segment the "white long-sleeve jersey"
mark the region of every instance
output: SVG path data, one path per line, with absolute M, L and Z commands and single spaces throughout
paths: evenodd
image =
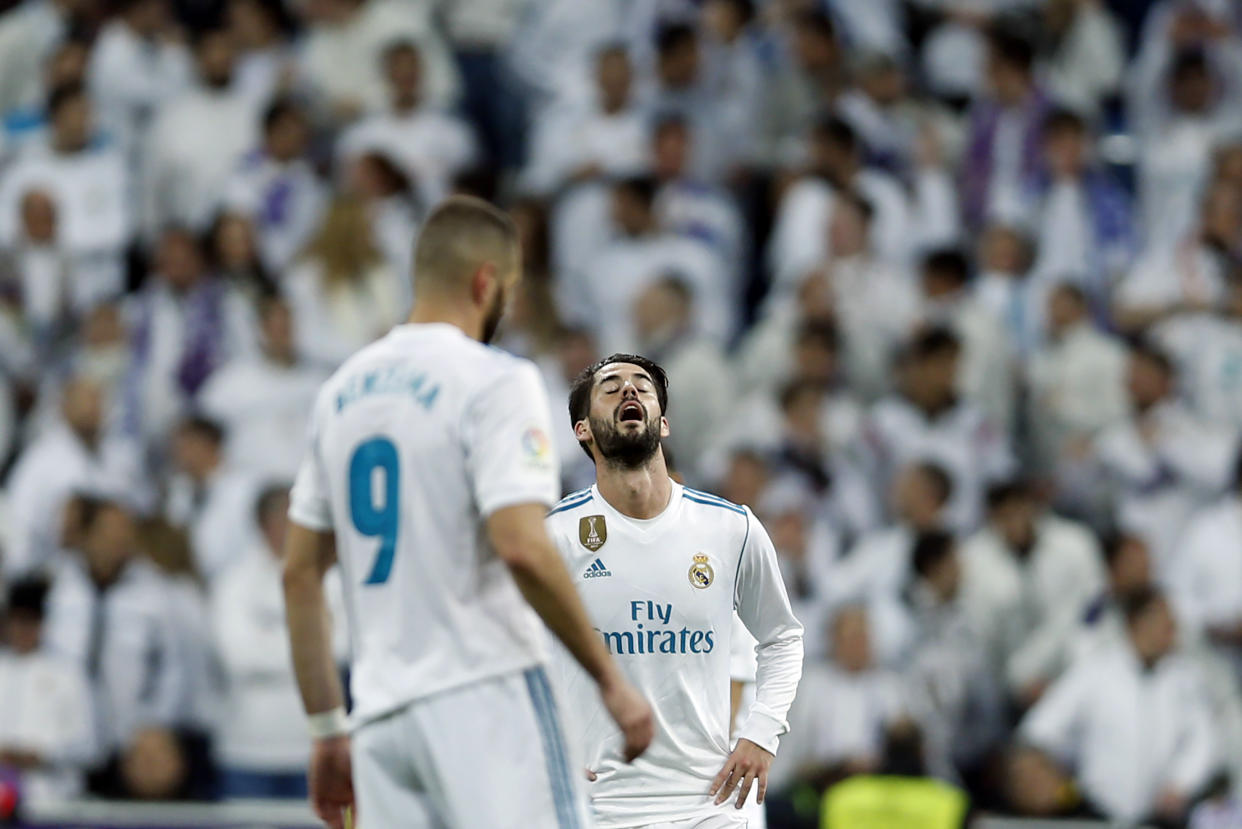
M 603 708 L 593 682 L 561 649 L 556 660 L 565 693 L 569 732 L 588 768 L 599 776 L 588 788 L 598 826 L 613 829 L 690 818 L 728 807 L 714 807 L 708 789 L 730 753 L 730 658 L 734 609 L 758 642 L 755 699 L 736 734 L 774 753 L 800 678 L 803 651 L 802 627 L 792 612 L 769 536 L 749 509 L 674 483 L 671 501 L 662 514 L 646 521 L 628 518 L 611 507 L 594 487 L 567 497 L 548 515 L 548 528 L 574 579 L 595 628 L 628 677 L 653 704 L 657 735 L 648 750 L 632 764 L 622 762 L 620 735 Z

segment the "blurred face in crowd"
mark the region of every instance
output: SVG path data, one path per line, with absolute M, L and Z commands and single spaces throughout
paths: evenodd
M 794 30 L 794 49 L 798 64 L 806 71 L 821 71 L 835 67 L 839 60 L 840 52 L 836 39 L 816 29 L 799 27 Z
M 1170 81 L 1170 99 L 1175 109 L 1187 114 L 1203 114 L 1210 110 L 1214 95 L 1214 83 L 1208 68 L 1205 64 L 1197 63 L 1179 68 Z
M 1125 536 L 1119 543 L 1119 547 L 1113 559 L 1109 564 L 1109 574 L 1110 588 L 1113 594 L 1119 596 L 1127 595 L 1136 589 L 1151 584 L 1151 561 L 1146 544 L 1139 538 L 1132 536 Z
M 690 150 L 690 136 L 686 125 L 681 122 L 667 122 L 658 128 L 653 143 L 652 165 L 655 176 L 662 180 L 676 179 L 685 174 L 688 166 Z
M 169 3 L 165 0 L 137 0 L 124 13 L 125 20 L 133 30 L 141 36 L 147 38 L 153 38 L 168 27 L 171 19 Z
M 172 798 L 183 784 L 187 773 L 185 758 L 174 736 L 170 731 L 160 728 L 144 728 L 137 733 L 123 755 L 121 772 L 128 792 L 132 797 L 142 800 L 162 800 Z
M 293 315 L 288 305 L 282 300 L 270 300 L 264 306 L 261 321 L 261 332 L 264 351 L 268 358 L 283 365 L 293 365 L 296 361 L 296 352 Z
M 126 329 L 119 304 L 113 302 L 97 305 L 84 319 L 81 332 L 83 341 L 89 348 L 99 349 L 119 346 L 123 348 L 127 345 Z
M 881 106 L 890 106 L 904 99 L 906 92 L 905 78 L 899 66 L 891 60 L 883 59 L 876 62 L 863 73 L 860 79 L 860 87 L 867 96 Z
M 833 659 L 840 667 L 849 672 L 861 672 L 871 667 L 872 661 L 871 647 L 867 612 L 859 606 L 840 611 L 835 618 L 832 624 L 831 638 Z
M 1242 233 L 1242 189 L 1217 183 L 1210 190 L 1203 201 L 1202 214 L 1203 235 L 1209 240 L 1229 250 L 1237 244 Z
M 665 87 L 673 89 L 684 89 L 693 85 L 697 77 L 699 58 L 697 41 L 691 37 L 679 41 L 659 55 L 657 61 L 657 69 L 661 82 Z
M 663 345 L 683 331 L 689 323 L 690 307 L 684 292 L 667 280 L 660 280 L 650 286 L 639 295 L 634 304 L 634 329 L 640 343 L 648 348 Z
M 835 321 L 836 315 L 835 293 L 829 276 L 821 271 L 814 271 L 806 277 L 799 287 L 798 298 L 803 320 L 831 322 Z
M 1141 660 L 1147 664 L 1153 664 L 1172 651 L 1176 643 L 1176 622 L 1169 603 L 1162 597 L 1152 602 L 1129 622 L 1128 628 L 1131 641 Z
M 728 500 L 756 509 L 759 504 L 763 493 L 767 486 L 769 478 L 767 465 L 759 455 L 751 452 L 737 452 L 731 456 L 721 492 Z
M 705 27 L 715 38 L 726 43 L 731 43 L 743 31 L 746 21 L 741 9 L 737 3 L 730 0 L 706 0 L 702 7 L 702 22 Z
M 1217 182 L 1237 188 L 1242 188 L 1242 144 L 1231 144 L 1217 149 L 1215 160 L 1215 170 L 1212 178 Z
M 1024 101 L 1030 89 L 1031 81 L 1029 73 L 1020 65 L 1006 58 L 994 47 L 990 47 L 986 68 L 986 72 L 994 95 L 1003 106 L 1018 106 Z
M 205 481 L 220 464 L 220 448 L 213 438 L 195 429 L 186 427 L 177 430 L 173 438 L 172 455 L 177 468 L 198 482 Z
M 262 48 L 279 35 L 277 22 L 272 15 L 259 0 L 230 0 L 226 10 L 226 24 L 239 47 L 248 50 Z
M 77 377 L 65 385 L 62 398 L 62 414 L 66 422 L 79 438 L 89 445 L 96 444 L 102 430 L 104 407 L 104 390 L 98 383 L 85 377 Z
M 1012 229 L 998 225 L 993 225 L 984 232 L 979 253 L 980 266 L 983 272 L 993 274 L 1004 274 L 1021 275 L 1027 270 L 1029 258 L 1026 244 L 1021 235 Z
M 5 615 L 4 630 L 4 641 L 11 650 L 18 655 L 26 655 L 37 651 L 41 643 L 43 622 L 42 617 L 37 613 L 24 608 L 10 611 Z
M 282 162 L 292 161 L 305 155 L 310 137 L 310 128 L 306 117 L 299 109 L 286 112 L 271 123 L 266 133 L 266 151 L 276 160 Z
M 204 276 L 204 262 L 197 241 L 189 232 L 178 229 L 168 229 L 162 236 L 156 254 L 156 265 L 160 275 L 169 287 L 178 292 L 184 292 L 196 287 Z
M 86 71 L 89 58 L 89 48 L 81 42 L 70 40 L 60 45 L 48 60 L 45 72 L 45 89 L 51 90 L 70 83 L 83 83 L 86 78 Z
M 235 56 L 235 46 L 231 37 L 224 29 L 205 33 L 197 47 L 196 54 L 200 79 L 207 86 L 214 89 L 222 89 L 228 86 L 232 80 Z
M 1173 382 L 1172 378 L 1162 365 L 1146 355 L 1136 352 L 1131 355 L 1128 368 L 1127 384 L 1132 407 L 1139 412 L 1145 411 L 1163 400 L 1171 394 Z
M 1045 137 L 1044 146 L 1045 157 L 1050 171 L 1055 179 L 1078 179 L 1086 167 L 1088 152 L 1088 144 L 1087 137 L 1083 130 L 1075 126 L 1064 125 L 1050 131 Z
M 903 469 L 894 483 L 892 498 L 896 513 L 905 522 L 919 529 L 932 529 L 938 525 L 941 511 L 944 505 L 943 495 L 936 482 L 922 466 L 915 464 Z
M 635 193 L 629 188 L 621 186 L 613 189 L 612 200 L 612 219 L 626 235 L 634 237 L 643 235 L 653 228 L 654 222 L 651 207 L 645 203 L 642 197 Z
M 805 557 L 808 545 L 808 533 L 807 518 L 801 508 L 795 507 L 778 511 L 765 517 L 773 543 L 779 557 L 792 561 L 802 561 Z
M 1050 294 L 1048 302 L 1048 320 L 1051 331 L 1054 335 L 1060 335 L 1073 326 L 1086 319 L 1088 310 L 1080 294 L 1073 289 L 1061 285 Z
M 598 350 L 594 340 L 590 333 L 584 330 L 572 330 L 563 333 L 557 340 L 557 354 L 565 379 L 570 380 L 575 377 L 597 361 L 599 357 Z
M 849 186 L 854 175 L 860 167 L 860 160 L 857 149 L 840 140 L 817 132 L 812 135 L 808 147 L 811 167 L 825 176 L 839 186 Z
M 950 602 L 958 595 L 961 578 L 961 568 L 959 556 L 957 551 L 954 547 L 950 552 L 930 566 L 922 576 L 924 583 L 932 590 L 939 601 L 944 602 Z
M 1035 524 L 1038 513 L 1038 506 L 1034 498 L 1027 494 L 1017 494 L 1006 499 L 991 510 L 989 520 L 996 531 L 1012 550 L 1022 552 L 1029 552 L 1036 540 L 1035 533 Z
M 782 401 L 785 436 L 801 446 L 812 448 L 820 446 L 822 440 L 820 421 L 825 392 L 821 386 L 809 382 L 801 381 L 787 393 Z
M 59 153 L 75 153 L 87 147 L 90 143 L 93 126 L 92 110 L 89 100 L 85 94 L 77 94 L 60 102 L 58 108 L 52 115 L 52 142 Z
M 828 386 L 837 380 L 839 368 L 838 355 L 835 345 L 820 337 L 804 336 L 795 344 L 794 357 L 796 376 L 814 383 Z
M 21 201 L 20 210 L 23 234 L 28 241 L 38 244 L 51 244 L 55 243 L 57 221 L 56 208 L 50 194 L 40 190 L 26 192 Z
M 105 504 L 98 509 L 91 522 L 85 529 L 83 544 L 89 569 L 94 580 L 101 584 L 111 583 L 134 554 L 136 532 L 133 520 L 128 511 L 116 504 Z
M 214 254 L 219 265 L 225 271 L 243 270 L 253 266 L 257 258 L 253 227 L 247 217 L 237 214 L 227 214 L 221 218 L 216 228 L 213 240 Z
M 946 348 L 924 356 L 908 360 L 903 372 L 906 394 L 916 405 L 929 411 L 948 405 L 955 397 L 959 350 Z
M 596 81 L 599 92 L 600 104 L 605 112 L 614 113 L 624 108 L 629 100 L 632 77 L 630 60 L 625 50 L 620 48 L 609 48 L 599 55 L 596 66 Z
M 864 254 L 868 248 L 869 221 L 862 208 L 850 199 L 838 199 L 834 204 L 829 224 L 829 244 L 834 258 L 847 258 Z
M 396 106 L 403 109 L 416 106 L 422 98 L 423 70 L 421 56 L 415 47 L 409 44 L 404 44 L 392 49 L 387 56 L 386 67 L 386 74 L 393 101 Z
M 922 282 L 925 296 L 930 299 L 937 299 L 952 298 L 958 296 L 965 287 L 965 282 L 961 273 L 955 269 L 928 266 L 923 269 Z
M 660 447 L 660 441 L 669 434 L 667 421 L 663 418 L 654 381 L 642 367 L 626 363 L 614 363 L 603 366 L 596 374 L 590 397 L 588 418 L 574 425 L 579 441 L 593 440 L 596 456 L 624 468 L 640 468 L 653 458 Z

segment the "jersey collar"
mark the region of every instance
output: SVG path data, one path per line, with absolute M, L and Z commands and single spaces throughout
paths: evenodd
M 637 519 L 622 514 L 606 501 L 600 492 L 596 483 L 592 485 L 591 492 L 610 522 L 615 526 L 622 527 L 631 533 L 645 539 L 658 535 L 666 525 L 674 521 L 681 508 L 684 487 L 670 479 L 672 490 L 668 506 L 658 515 L 649 519 Z

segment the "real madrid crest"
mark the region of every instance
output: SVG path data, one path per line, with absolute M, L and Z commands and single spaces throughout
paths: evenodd
M 693 556 L 693 562 L 688 572 L 689 581 L 694 588 L 705 589 L 711 585 L 714 579 L 714 572 L 706 555 L 700 553 Z
M 580 518 L 579 533 L 580 543 L 592 552 L 596 551 L 606 543 L 607 537 L 607 529 L 604 515 L 593 515 Z

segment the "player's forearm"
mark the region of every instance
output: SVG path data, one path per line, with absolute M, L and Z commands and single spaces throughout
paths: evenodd
M 747 739 L 774 754 L 780 737 L 788 730 L 787 716 L 796 694 L 802 670 L 803 654 L 803 638 L 800 626 L 788 630 L 779 638 L 769 642 L 761 642 L 757 652 L 756 697 L 737 733 L 739 737 Z
M 343 706 L 343 693 L 332 655 L 331 620 L 323 590 L 323 569 L 315 548 L 319 540 L 311 531 L 292 525 L 286 546 L 283 580 L 287 625 L 289 633 L 293 665 L 303 703 L 308 714 L 318 714 Z
M 509 567 L 519 588 L 526 600 L 552 632 L 599 685 L 605 686 L 617 677 L 618 670 L 601 639 L 595 632 L 584 607 L 574 588 L 570 577 L 559 557 L 549 544 L 545 549 L 538 549 L 518 562 L 509 562 Z

